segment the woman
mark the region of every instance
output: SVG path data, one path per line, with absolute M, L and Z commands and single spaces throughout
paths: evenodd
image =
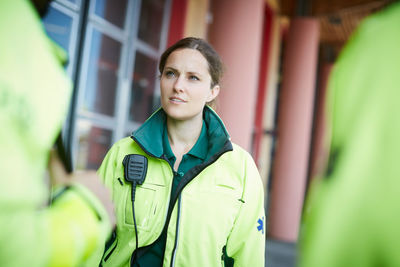
M 219 84 L 222 73 L 222 64 L 218 55 L 211 46 L 201 39 L 193 38 L 186 38 L 179 41 L 165 51 L 161 57 L 159 66 L 162 107 L 158 110 L 129 138 L 125 138 L 116 143 L 108 153 L 99 171 L 106 185 L 112 189 L 117 215 L 117 227 L 113 239 L 107 244 L 102 262 L 102 266 L 219 266 L 223 265 L 252 266 L 264 266 L 264 245 L 265 247 L 263 188 L 257 169 L 250 155 L 237 145 L 231 143 L 229 136 L 220 118 L 207 104 L 216 98 L 220 90 Z

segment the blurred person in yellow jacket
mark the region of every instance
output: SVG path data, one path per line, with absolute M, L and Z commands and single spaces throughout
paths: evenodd
M 87 172 L 66 174 L 60 161 L 54 156 L 49 159 L 49 154 L 59 132 L 66 113 L 71 92 L 71 84 L 63 69 L 63 64 L 66 60 L 66 53 L 46 36 L 39 16 L 45 13 L 48 1 L 8 0 L 0 0 L 0 185 L 0 266 L 8 267 L 35 266 L 98 266 L 105 241 L 111 230 L 111 224 L 114 219 L 108 192 L 103 186 L 94 172 Z M 50 180 L 57 196 L 50 206 L 46 204 L 50 197 L 50 193 L 45 181 L 45 176 L 47 165 L 49 169 Z
M 331 135 L 330 156 L 326 177 L 322 180 L 317 180 L 311 189 L 304 215 L 304 222 L 300 242 L 300 266 L 308 267 L 355 266 L 400 266 L 399 242 L 400 238 L 400 215 L 399 211 L 400 195 L 400 166 L 399 162 L 400 138 L 400 3 L 397 2 L 364 20 L 345 46 L 334 67 L 329 86 L 329 111 L 331 115 Z

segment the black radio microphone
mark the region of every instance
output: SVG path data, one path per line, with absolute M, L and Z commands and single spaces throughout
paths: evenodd
M 146 177 L 148 160 L 145 156 L 137 154 L 130 154 L 125 156 L 123 161 L 125 180 L 132 183 L 131 195 L 132 203 L 132 209 L 136 240 L 136 248 L 131 258 L 131 263 L 136 260 L 136 253 L 138 249 L 138 234 L 136 220 L 135 216 L 134 203 L 135 197 L 136 185 L 142 185 Z

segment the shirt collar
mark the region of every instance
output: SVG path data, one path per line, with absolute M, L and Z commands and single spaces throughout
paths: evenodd
M 207 127 L 204 121 L 203 119 L 203 122 L 201 132 L 199 137 L 192 149 L 187 153 L 195 157 L 199 158 L 203 160 L 206 158 L 208 151 L 208 146 L 207 131 Z
M 199 137 L 195 144 L 187 154 L 199 158 L 203 160 L 207 157 L 208 150 L 207 127 L 203 119 L 203 122 L 201 132 Z M 172 151 L 169 143 L 166 124 L 165 123 L 163 134 L 163 145 L 164 155 L 169 159 L 167 160 L 171 161 L 171 159 L 175 159 L 175 157 Z
M 165 122 L 164 126 L 163 135 L 163 154 L 167 157 L 169 162 L 173 161 L 171 160 L 175 161 L 175 157 L 170 146 L 168 138 L 167 128 L 167 124 Z

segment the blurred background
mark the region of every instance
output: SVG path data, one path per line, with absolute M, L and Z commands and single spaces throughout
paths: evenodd
M 222 57 L 225 67 L 222 89 L 216 108 L 226 125 L 233 141 L 249 151 L 258 165 L 263 181 L 266 194 L 267 229 L 267 266 L 296 266 L 296 245 L 299 233 L 303 205 L 310 179 L 317 176 L 323 171 L 326 152 L 325 98 L 326 84 L 332 67 L 342 47 L 363 18 L 390 4 L 393 0 L 168 0 L 54 0 L 44 22 L 47 33 L 69 53 L 69 60 L 66 70 L 74 83 L 73 97 L 63 132 L 65 144 L 72 157 L 75 169 L 97 169 L 110 146 L 119 139 L 130 135 L 159 105 L 158 58 L 164 50 L 182 37 L 195 36 L 208 40 Z

